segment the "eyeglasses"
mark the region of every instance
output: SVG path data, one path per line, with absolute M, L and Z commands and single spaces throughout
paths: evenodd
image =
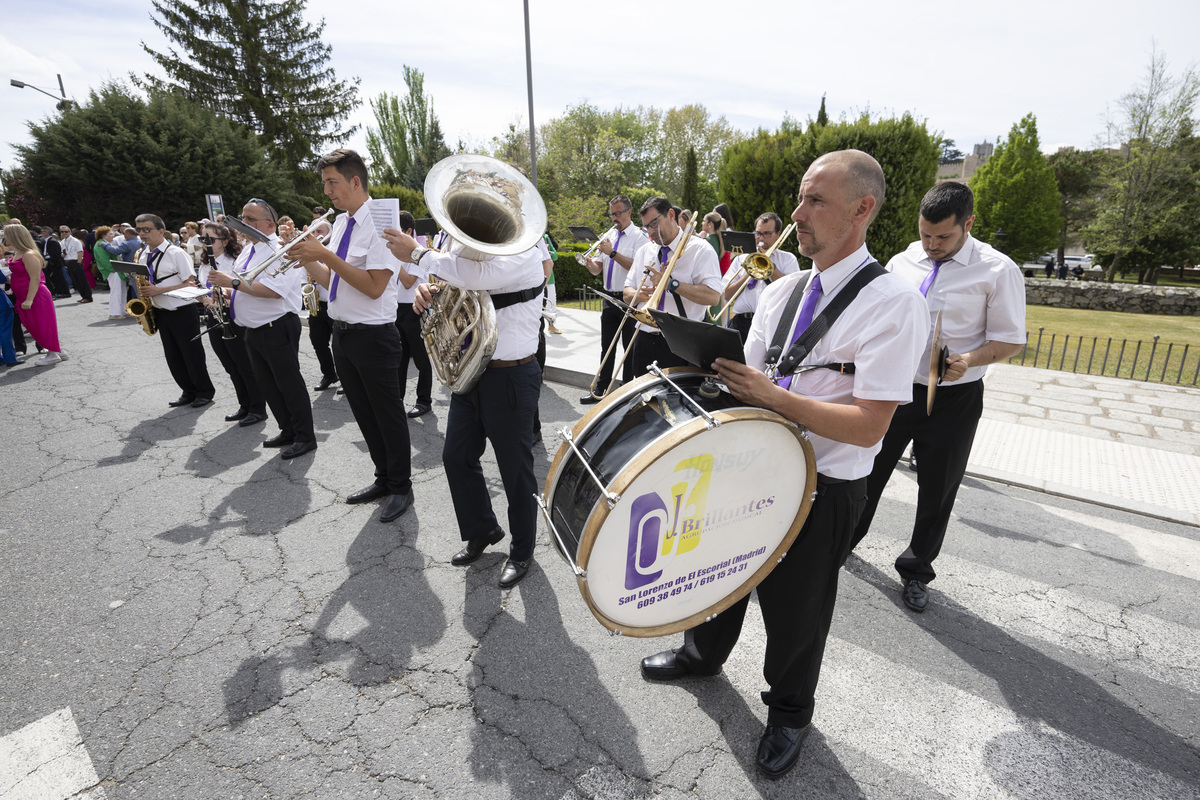
M 271 215 L 269 219 L 263 218 L 255 218 L 243 216 L 241 218 L 244 222 L 245 220 L 258 221 L 270 221 L 277 224 L 277 216 L 273 208 L 266 201 L 259 198 L 252 198 L 246 203 L 260 206 Z
M 631 211 L 631 208 L 626 208 L 622 210 L 617 212 L 609 212 L 608 215 L 611 218 L 615 219 L 627 214 Z
M 663 217 L 659 216 L 649 222 L 645 222 L 643 219 L 643 225 L 644 229 L 648 232 L 653 231 L 658 229 Z
M 778 231 L 769 231 L 765 232 L 759 231 L 754 231 L 754 238 L 765 238 L 774 235 L 778 233 Z
M 139 233 L 148 233 L 153 231 L 156 229 L 153 227 L 137 227 L 136 230 Z

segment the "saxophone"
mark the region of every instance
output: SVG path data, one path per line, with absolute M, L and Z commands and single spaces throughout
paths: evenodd
M 309 274 L 309 279 L 304 284 L 302 288 L 302 299 L 304 304 L 308 311 L 310 318 L 319 316 L 319 304 L 320 300 L 316 280 Z
M 137 319 L 146 334 L 152 336 L 156 334 L 158 327 L 154 316 L 153 307 L 149 299 L 144 296 L 143 290 L 151 284 L 147 278 L 141 275 L 135 275 L 138 293 L 138 297 L 127 302 L 126 312 Z

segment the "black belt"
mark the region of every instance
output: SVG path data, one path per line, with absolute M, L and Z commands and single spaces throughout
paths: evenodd
M 525 364 L 535 360 L 535 355 L 530 355 L 519 360 L 490 360 L 487 366 L 488 369 L 499 368 L 507 368 Z
M 358 329 L 373 329 L 394 326 L 394 323 L 354 323 L 341 321 L 333 318 L 331 321 L 334 328 L 339 330 Z

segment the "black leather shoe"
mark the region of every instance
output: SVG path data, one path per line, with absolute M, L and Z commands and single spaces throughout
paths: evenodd
M 913 473 L 918 471 L 917 457 L 915 451 L 910 453 L 908 464 L 909 468 Z
M 517 584 L 525 577 L 528 572 L 529 566 L 532 562 L 532 558 L 524 561 L 519 561 L 509 558 L 504 565 L 499 581 L 499 587 L 503 589 L 507 589 L 511 588 Z
M 504 536 L 504 531 L 497 529 L 491 533 L 480 537 L 473 538 L 467 541 L 466 546 L 451 558 L 451 564 L 457 566 L 464 566 L 477 560 L 488 546 L 498 543 Z
M 917 612 L 923 612 L 927 605 L 927 595 L 926 586 L 915 579 L 905 581 L 902 592 L 902 597 L 903 601 L 907 607 Z
M 779 778 L 792 769 L 797 760 L 804 741 L 810 730 L 810 726 L 794 728 L 768 724 L 759 742 L 756 758 L 758 769 L 768 777 Z
M 237 411 L 224 417 L 224 420 L 228 422 L 235 422 L 245 418 L 249 412 L 245 407 L 239 407 Z
M 656 680 L 673 680 L 691 674 L 690 670 L 677 662 L 677 650 L 668 650 L 643 658 L 641 662 L 641 671 L 645 677 Z
M 416 403 L 407 413 L 407 417 L 412 418 L 417 418 L 431 412 L 431 407 L 429 404 L 421 403 Z
M 344 395 L 344 389 L 339 387 L 336 391 L 336 395 Z
M 187 405 L 191 405 L 196 398 L 184 395 L 181 395 L 179 398 L 173 401 L 169 401 L 168 405 L 171 407 L 181 407 Z
M 249 427 L 267 420 L 266 414 L 260 414 L 256 412 L 249 412 L 238 423 L 239 427 Z
M 261 445 L 266 448 L 281 448 L 295 443 L 294 436 L 281 433 L 266 440 Z
M 389 493 L 386 486 L 374 483 L 347 496 L 346 502 L 350 504 L 359 504 L 368 502 L 384 496 Z
M 313 387 L 315 391 L 321 391 L 329 389 L 335 384 L 339 382 L 339 378 L 335 377 L 323 377 L 317 386 Z
M 190 406 L 193 408 L 200 408 L 206 406 L 212 402 L 212 398 L 197 398 L 191 402 Z
M 589 394 L 581 398 L 579 402 L 582 404 L 588 405 L 597 403 L 601 400 Z
M 413 502 L 413 495 L 411 491 L 407 494 L 391 494 L 383 507 L 380 519 L 381 522 L 389 522 L 395 520 L 407 511 L 411 506 Z
M 285 460 L 292 459 L 299 456 L 317 449 L 318 445 L 316 441 L 306 441 L 302 442 L 296 442 L 280 452 L 280 457 Z

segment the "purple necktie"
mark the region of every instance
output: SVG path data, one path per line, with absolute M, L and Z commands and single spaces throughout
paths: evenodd
M 934 282 L 942 264 L 947 263 L 948 259 L 944 261 L 934 261 L 934 268 L 929 275 L 925 278 L 920 287 L 920 291 L 922 295 L 927 297 L 928 293 Z
M 155 278 L 155 269 L 153 259 L 155 255 L 159 252 L 157 248 L 155 248 L 147 254 L 148 279 L 150 284 L 153 285 L 156 283 Z
M 612 276 L 615 259 L 620 242 L 623 235 L 623 231 L 619 231 L 613 247 L 612 253 L 609 260 L 606 284 L 606 290 L 610 291 L 614 291 L 612 284 Z
M 352 216 L 348 218 L 348 223 L 338 246 L 336 253 L 337 257 L 344 261 L 346 257 L 352 233 L 355 224 L 355 220 Z M 340 281 L 340 275 L 334 274 L 330 287 L 329 296 L 330 302 L 336 299 L 338 285 Z
M 248 270 L 253 259 L 256 246 L 254 243 L 248 252 L 247 257 L 240 270 L 235 266 L 235 271 L 245 274 Z M 238 293 L 236 289 L 231 292 L 229 303 L 229 314 L 231 322 L 236 321 L 235 316 L 234 307 L 236 299 Z
M 789 349 L 812 323 L 819 300 L 823 290 L 820 281 L 820 274 L 815 274 L 801 308 L 794 331 L 789 343 Z M 788 375 L 781 379 L 778 385 L 786 389 L 790 388 L 793 375 Z
M 669 260 L 670 254 L 670 246 L 664 246 L 660 248 L 659 260 L 661 266 L 665 266 Z M 657 310 L 661 311 L 664 310 L 665 290 L 660 296 L 657 307 Z

